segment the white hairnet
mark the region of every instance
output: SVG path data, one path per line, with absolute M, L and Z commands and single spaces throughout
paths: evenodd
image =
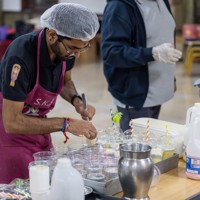
M 92 39 L 96 34 L 99 28 L 99 24 L 97 15 L 93 12 L 84 6 L 79 4 L 71 3 L 60 3 L 54 5 L 45 11 L 40 18 L 42 28 L 43 27 L 54 29 L 57 33 L 59 35 L 75 39 L 78 39 L 83 41 L 87 41 Z

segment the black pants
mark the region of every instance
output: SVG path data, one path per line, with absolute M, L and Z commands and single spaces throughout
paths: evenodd
M 133 119 L 145 117 L 150 118 L 158 119 L 159 113 L 160 113 L 161 105 L 158 105 L 158 106 L 143 108 L 139 110 L 137 110 L 133 108 L 122 108 L 117 106 L 118 111 L 122 113 L 123 114 L 121 119 L 120 122 L 120 128 L 124 131 L 131 128 L 129 125 L 130 120 Z

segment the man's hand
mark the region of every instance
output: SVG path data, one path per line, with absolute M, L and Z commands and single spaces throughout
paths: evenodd
M 168 43 L 165 43 L 159 46 L 154 47 L 152 51 L 153 56 L 155 60 L 165 63 L 175 64 L 180 58 L 181 58 L 182 54 L 179 50 L 175 49 L 172 44 Z
M 76 112 L 80 114 L 83 120 L 89 120 L 87 119 L 92 120 L 93 116 L 94 116 L 95 112 L 96 111 L 94 107 L 90 105 L 87 105 L 87 109 L 85 109 L 83 105 L 82 105 L 75 107 L 76 111 Z
M 68 122 L 69 126 L 68 125 L 68 129 L 67 131 L 77 136 L 81 136 L 83 135 L 87 138 L 93 140 L 91 139 L 95 139 L 97 135 L 97 131 L 93 124 L 89 121 L 83 120 L 74 119 L 70 118 Z
M 95 114 L 96 109 L 91 105 L 87 104 L 87 105 L 86 109 L 82 101 L 78 98 L 77 98 L 74 100 L 74 104 L 73 102 L 76 112 L 80 114 L 83 120 L 92 120 L 92 119 Z

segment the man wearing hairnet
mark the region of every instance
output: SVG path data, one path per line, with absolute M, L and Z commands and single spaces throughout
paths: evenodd
M 65 142 L 68 138 L 65 132 L 70 132 L 75 135 L 83 135 L 89 139 L 95 139 L 97 132 L 91 121 L 95 113 L 95 108 L 89 104 L 86 109 L 82 99 L 78 94 L 71 78 L 71 70 L 74 66 L 75 58 L 90 48 L 90 41 L 96 34 L 99 28 L 98 18 L 95 13 L 91 12 L 88 8 L 78 4 L 66 3 L 61 3 L 53 6 L 44 12 L 41 17 L 41 24 L 44 29 L 38 32 L 33 32 L 19 37 L 12 42 L 1 61 L 0 66 L 0 109 L 1 107 L 0 118 L 0 183 L 8 183 L 16 178 L 28 178 L 28 163 L 33 160 L 33 153 L 41 151 L 46 151 L 52 149 L 52 143 L 50 133 L 58 131 L 64 132 Z M 74 119 L 67 116 L 67 109 L 65 117 L 46 118 L 46 116 L 54 107 L 58 95 L 73 105 L 75 109 L 81 116 L 83 120 Z

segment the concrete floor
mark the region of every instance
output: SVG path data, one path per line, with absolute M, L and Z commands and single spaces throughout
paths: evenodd
M 72 72 L 72 76 L 77 89 L 80 94 L 84 92 L 86 95 L 88 102 L 89 103 L 96 107 L 96 114 L 92 121 L 96 128 L 99 129 L 108 127 L 112 125 L 110 114 L 110 107 L 115 111 L 115 106 L 113 105 L 111 96 L 107 89 L 107 84 L 103 75 L 103 67 L 101 59 L 93 56 L 90 60 L 88 54 L 86 57 L 80 58 Z M 163 104 L 161 112 L 159 119 L 180 124 L 185 124 L 186 114 L 188 108 L 194 105 L 194 103 L 199 101 L 199 89 L 193 86 L 193 81 L 200 78 L 199 62 L 193 65 L 193 71 L 191 76 L 186 76 L 184 72 L 184 63 L 180 61 L 177 65 L 177 71 L 176 75 L 177 81 L 177 91 L 173 99 L 164 104 Z M 49 114 L 49 117 L 53 116 L 58 117 L 64 117 L 80 118 L 80 116 L 75 112 L 73 107 L 69 104 L 65 102 L 60 98 L 58 98 L 55 109 Z M 57 132 L 52 134 L 53 141 L 56 146 L 62 145 L 64 138 L 61 132 Z M 70 138 L 69 143 L 77 142 L 81 142 L 81 138 L 76 137 L 69 133 Z

